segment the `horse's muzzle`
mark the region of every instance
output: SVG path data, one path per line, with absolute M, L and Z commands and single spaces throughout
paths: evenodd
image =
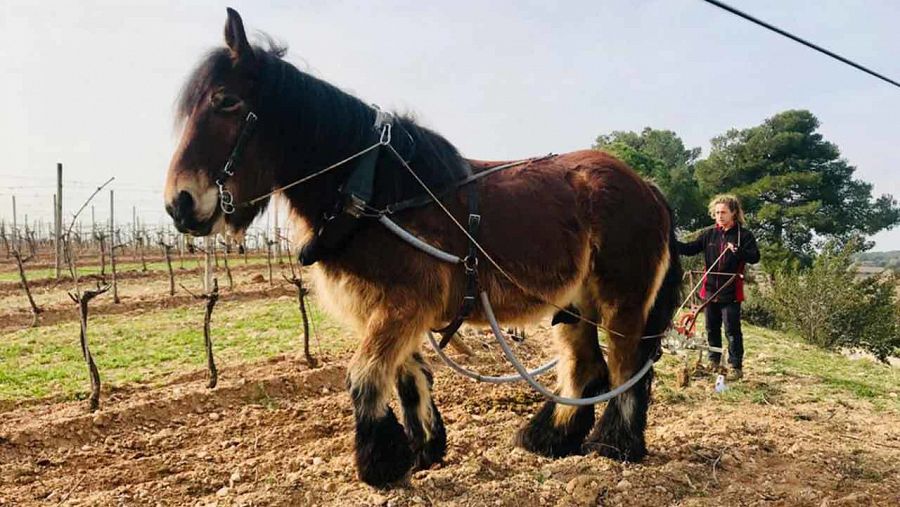
M 175 226 L 178 231 L 182 233 L 187 233 L 196 236 L 206 236 L 211 230 L 213 221 L 215 217 L 203 222 L 197 220 L 195 213 L 195 201 L 190 193 L 186 191 L 179 192 L 174 201 L 165 206 L 167 213 L 172 217 Z

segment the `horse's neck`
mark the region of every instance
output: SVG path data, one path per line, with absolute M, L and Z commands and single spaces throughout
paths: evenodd
M 348 156 L 361 150 L 354 145 L 348 145 L 339 152 L 329 155 L 317 155 L 308 151 L 316 149 L 316 144 L 328 140 L 294 139 L 287 137 L 281 141 L 284 145 L 285 152 L 276 172 L 276 186 L 281 187 L 295 183 L 299 180 L 312 176 L 312 178 L 284 192 L 296 214 L 311 224 L 317 225 L 323 213 L 331 210 L 339 193 L 339 187 L 353 167 L 354 161 L 349 162 L 319 176 L 314 176 L 317 172 L 322 171 L 344 159 Z M 292 149 L 295 145 L 305 149 Z
M 282 88 L 280 101 L 292 109 L 283 116 L 277 145 L 281 152 L 281 159 L 276 165 L 276 185 L 284 186 L 311 175 L 363 150 L 378 140 L 372 128 L 375 113 L 357 99 L 319 79 L 290 67 L 284 69 L 289 75 L 286 88 Z M 330 210 L 338 196 L 338 187 L 344 181 L 356 162 L 351 161 L 334 170 L 303 183 L 285 192 L 295 212 L 313 225 L 317 225 L 323 213 Z
M 314 179 L 306 182 L 284 192 L 285 196 L 289 202 L 292 210 L 295 214 L 313 228 L 317 227 L 323 215 L 333 204 L 338 195 L 337 183 L 331 178 L 321 176 L 319 182 Z M 299 168 L 289 172 L 281 185 L 288 184 L 300 178 L 305 174 Z

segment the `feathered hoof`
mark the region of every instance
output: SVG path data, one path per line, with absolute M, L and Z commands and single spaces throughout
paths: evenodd
M 421 449 L 415 452 L 415 461 L 413 466 L 413 470 L 422 470 L 430 468 L 434 463 L 442 463 L 446 452 L 447 440 L 446 431 L 440 414 L 432 402 L 434 418 L 435 418 L 431 432 L 431 438 L 425 442 Z
M 531 420 L 517 432 L 514 443 L 518 446 L 537 454 L 549 457 L 562 457 L 581 453 L 584 439 L 593 424 L 594 414 L 593 407 L 581 407 L 569 418 L 568 422 L 561 426 L 556 425 L 554 419 L 555 403 L 549 401 L 544 404 L 539 412 L 533 416 Z
M 404 479 L 413 466 L 415 457 L 410 447 L 410 443 L 402 427 L 391 410 L 383 417 L 376 420 L 363 421 L 357 423 L 355 456 L 358 473 L 360 480 L 375 487 L 385 487 Z
M 646 446 L 643 437 L 636 436 L 624 431 L 615 432 L 609 431 L 605 431 L 602 425 L 588 437 L 582 448 L 585 453 L 594 452 L 598 454 L 618 461 L 627 462 L 640 462 L 647 454 Z

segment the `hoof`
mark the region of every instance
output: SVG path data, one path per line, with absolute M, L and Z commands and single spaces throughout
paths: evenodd
M 585 453 L 594 452 L 614 460 L 626 462 L 639 462 L 646 456 L 647 452 L 645 442 L 642 436 L 636 436 L 621 428 L 617 431 L 604 426 L 602 422 L 589 437 L 582 448 Z
M 403 428 L 392 411 L 388 411 L 387 415 L 377 420 L 370 420 L 357 423 L 356 441 L 356 464 L 359 477 L 363 482 L 376 487 L 384 487 L 397 482 L 404 478 L 410 470 L 414 462 L 414 456 L 408 439 Z
M 434 418 L 431 438 L 423 443 L 425 444 L 415 454 L 414 470 L 421 470 L 429 468 L 436 463 L 442 463 L 446 452 L 447 439 L 445 427 L 441 415 L 432 401 L 432 407 Z
M 553 417 L 556 404 L 548 401 L 544 404 L 539 412 L 533 416 L 529 422 L 517 432 L 515 439 L 515 445 L 537 454 L 549 457 L 562 457 L 582 453 L 582 444 L 593 423 L 594 417 L 593 407 L 580 407 L 564 426 L 555 426 Z

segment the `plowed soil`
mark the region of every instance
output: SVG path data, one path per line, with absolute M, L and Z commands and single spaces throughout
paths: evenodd
M 460 378 L 441 365 L 435 365 L 435 396 L 447 424 L 449 444 L 445 464 L 412 474 L 406 482 L 388 490 L 376 490 L 357 481 L 352 459 L 353 416 L 344 385 L 346 354 L 321 359 L 319 368 L 308 369 L 299 357 L 276 357 L 264 363 L 221 365 L 219 388 L 206 390 L 203 370 L 173 378 L 162 386 L 125 388 L 103 394 L 101 411 L 88 414 L 85 401 L 38 403 L 0 413 L 0 505 L 411 505 L 488 505 L 521 507 L 528 505 L 900 505 L 900 417 L 892 411 L 878 412 L 867 403 L 855 400 L 837 404 L 794 399 L 787 387 L 771 403 L 727 402 L 712 392 L 712 379 L 696 379 L 686 391 L 701 402 L 655 401 L 650 409 L 647 439 L 651 454 L 640 464 L 623 464 L 592 454 L 552 460 L 513 447 L 513 434 L 539 406 L 542 400 L 522 385 L 489 386 Z M 476 355 L 467 364 L 482 371 L 503 371 L 501 360 L 475 340 Z M 519 348 L 532 365 L 543 359 L 539 335 Z M 751 365 L 744 382 L 756 382 Z

